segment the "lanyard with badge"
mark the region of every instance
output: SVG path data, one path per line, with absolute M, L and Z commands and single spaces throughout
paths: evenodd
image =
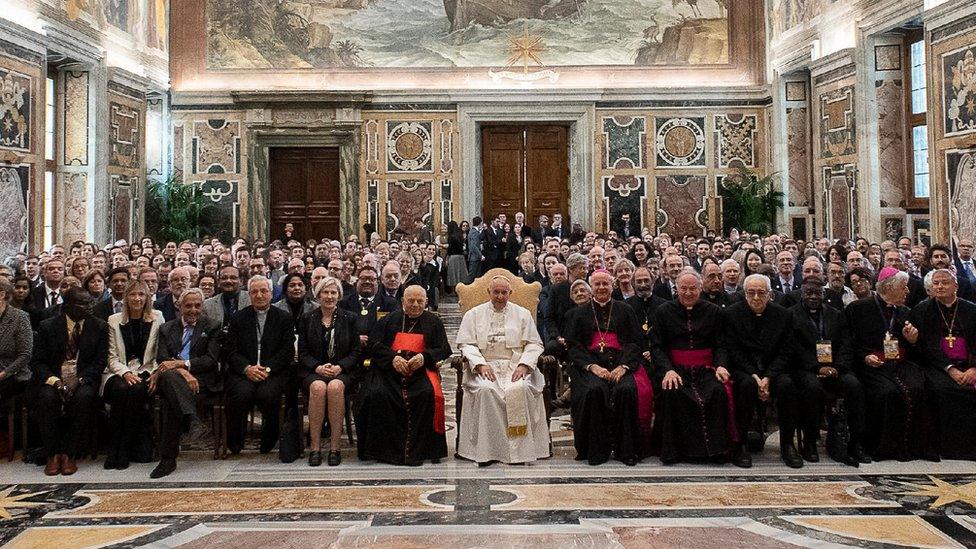
M 891 318 L 888 324 L 883 342 L 883 352 L 885 360 L 895 360 L 900 358 L 900 347 L 899 340 L 893 336 L 894 323 L 897 316 L 897 310 L 892 310 Z M 883 320 L 885 319 L 884 309 L 876 299 L 876 302 Z
M 826 336 L 825 332 L 823 315 L 826 314 L 821 310 L 816 322 L 811 315 L 810 320 L 814 325 L 817 330 L 819 338 L 816 344 L 816 354 L 818 363 L 823 364 L 832 364 L 832 342 Z

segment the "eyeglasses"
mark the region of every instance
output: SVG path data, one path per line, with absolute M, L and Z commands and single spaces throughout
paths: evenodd
M 744 292 L 747 297 L 764 297 L 769 295 L 769 292 L 765 290 L 752 290 Z

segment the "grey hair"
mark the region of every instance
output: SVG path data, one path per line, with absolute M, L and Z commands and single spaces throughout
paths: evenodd
M 319 281 L 314 290 L 314 296 L 317 300 L 322 290 L 329 286 L 335 286 L 338 292 L 338 298 L 340 301 L 343 297 L 343 287 L 341 282 L 337 279 L 330 276 L 326 276 Z
M 566 265 L 567 269 L 571 269 L 579 265 L 586 265 L 588 262 L 588 258 L 584 255 L 578 252 L 572 254 L 567 258 Z
M 251 288 L 255 282 L 266 282 L 268 286 L 269 291 L 273 291 L 273 285 L 271 280 L 261 275 L 255 275 L 248 279 L 247 287 L 249 292 Z
M 890 277 L 876 283 L 876 291 L 883 296 L 888 295 L 895 285 L 896 283 L 900 282 L 907 285 L 909 280 L 909 274 L 903 271 L 899 271 L 898 273 Z
M 570 295 L 576 287 L 580 285 L 585 286 L 588 292 L 592 294 L 592 288 L 589 283 L 582 279 L 578 279 L 571 284 L 570 289 Z
M 756 273 L 750 275 L 746 277 L 743 283 L 743 287 L 747 284 L 752 280 L 759 280 L 763 281 L 767 291 L 770 292 L 772 291 L 771 281 L 767 276 L 760 274 Z
M 691 267 L 685 267 L 679 274 L 675 279 L 675 283 L 683 277 L 686 276 L 693 276 L 696 280 L 699 286 L 703 286 L 703 279 L 700 273 L 699 273 Z
M 720 270 L 724 273 L 727 266 L 731 266 L 733 265 L 741 270 L 741 265 L 740 267 L 739 262 L 733 259 L 727 259 L 722 261 L 720 265 Z
M 614 275 L 616 275 L 619 270 L 624 267 L 629 267 L 631 271 L 635 270 L 634 264 L 628 259 L 625 258 L 620 260 L 615 264 L 614 269 Z
M 192 294 L 200 296 L 201 301 L 205 301 L 207 299 L 204 294 L 202 289 L 198 287 L 191 287 L 184 291 L 180 296 L 177 303 L 181 304 L 188 295 Z
M 952 279 L 954 283 L 958 283 L 957 277 L 951 270 L 947 269 L 934 269 L 925 275 L 923 280 L 924 288 L 927 292 L 931 290 L 933 283 L 934 275 L 938 273 L 943 273 L 949 275 Z

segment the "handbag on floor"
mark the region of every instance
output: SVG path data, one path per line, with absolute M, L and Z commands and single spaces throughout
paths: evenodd
M 304 453 L 303 428 L 303 417 L 299 415 L 297 409 L 292 409 L 287 412 L 285 420 L 281 428 L 279 447 L 279 458 L 282 463 L 291 463 L 301 458 Z

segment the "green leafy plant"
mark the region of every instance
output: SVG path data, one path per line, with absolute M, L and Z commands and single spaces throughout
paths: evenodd
M 208 197 L 203 195 L 199 186 L 192 184 L 185 184 L 174 177 L 164 180 L 153 180 L 147 187 L 146 213 L 147 217 L 147 232 L 159 241 L 178 241 L 198 239 L 201 234 L 208 234 L 212 232 L 206 222 L 211 216 L 212 202 Z
M 737 174 L 725 179 L 720 190 L 723 200 L 723 230 L 727 231 L 734 227 L 744 232 L 767 235 L 776 231 L 776 219 L 778 211 L 783 208 L 784 193 L 775 189 L 775 183 L 779 174 L 775 173 L 761 177 L 751 170 L 743 169 Z

